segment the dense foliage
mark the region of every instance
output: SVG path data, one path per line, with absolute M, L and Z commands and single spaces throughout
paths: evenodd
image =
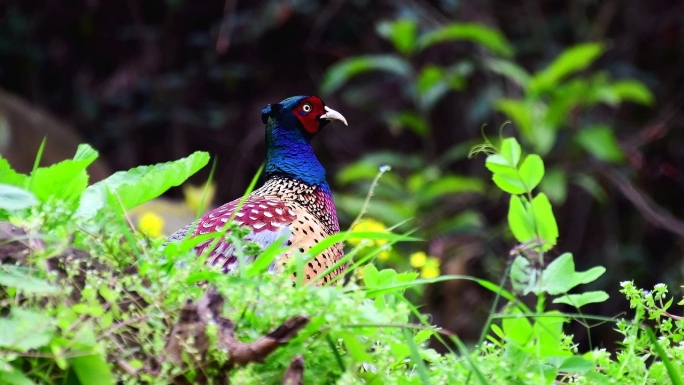
M 268 273 L 267 267 L 280 250 L 277 246 L 265 249 L 252 265 L 242 265 L 237 275 L 227 275 L 206 266 L 191 250 L 204 236 L 165 246 L 160 239 L 150 239 L 127 227 L 125 209 L 157 196 L 170 186 L 179 183 L 208 162 L 207 154 L 199 153 L 178 161 L 121 172 L 88 187 L 86 168 L 98 155 L 84 144 L 73 158 L 46 168 L 37 167 L 30 175 L 16 173 L 4 159 L 0 171 L 1 216 L 26 231 L 25 236 L 4 237 L 0 280 L 4 317 L 0 318 L 0 383 L 18 385 L 41 383 L 167 383 L 222 375 L 212 365 L 193 366 L 192 334 L 186 341 L 185 365 L 174 365 L 164 358 L 173 334 L 168 331 L 186 300 L 197 300 L 210 284 L 228 300 L 221 311 L 234 320 L 240 339 L 252 340 L 291 316 L 307 316 L 311 322 L 292 340 L 261 364 L 253 363 L 230 371 L 230 383 L 278 383 L 289 360 L 302 353 L 306 363 L 304 383 L 428 384 L 432 383 L 533 384 L 561 382 L 579 384 L 616 383 L 680 384 L 684 353 L 679 343 L 684 335 L 680 318 L 668 313 L 667 288 L 659 284 L 652 293 L 641 290 L 629 281 L 621 287 L 636 312 L 633 320 L 611 319 L 547 309 L 548 299 L 579 309 L 589 303 L 605 302 L 609 296 L 601 290 L 569 294 L 575 286 L 592 283 L 606 271 L 602 266 L 576 272 L 573 256 L 566 252 L 549 263 L 544 255 L 556 245 L 559 234 L 549 198 L 542 192 L 534 194 L 546 171 L 540 155 L 523 155 L 519 142 L 509 137 L 496 146 L 489 141 L 475 150 L 487 153 L 486 166 L 492 172 L 495 185 L 511 195 L 507 221 L 518 245 L 511 250 L 510 290 L 487 280 L 464 276 L 418 277 L 418 273 L 379 270 L 372 261 L 397 242 L 416 240 L 408 235 L 395 235 L 390 232 L 344 232 L 326 240 L 288 265 L 293 273 L 317 252 L 342 239 L 364 239 L 348 252 L 344 262 L 354 262 L 347 271 L 348 283 L 318 287 L 292 282 L 289 275 Z M 477 345 L 469 349 L 456 335 L 432 325 L 406 297 L 405 292 L 433 282 L 468 279 L 498 294 Z M 615 359 L 602 348 L 581 352 L 562 326 L 572 319 L 589 328 L 594 321 L 610 322 L 624 338 Z M 430 337 L 457 348 L 442 355 L 425 345 Z M 226 236 L 240 246 L 245 233 L 229 224 L 230 231 L 208 236 Z M 214 348 L 208 364 L 225 362 L 232 352 Z M 28 241 L 25 253 L 12 254 L 7 247 L 18 240 Z M 530 293 L 537 299 L 533 310 L 520 300 Z M 656 319 L 659 338 L 642 321 Z M 381 240 L 383 245 L 368 249 L 367 243 Z M 53 189 L 54 181 L 61 181 L 63 188 Z M 247 256 L 250 248 L 238 247 Z

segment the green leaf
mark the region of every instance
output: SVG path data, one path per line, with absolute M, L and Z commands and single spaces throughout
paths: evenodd
M 595 281 L 599 277 L 605 273 L 606 268 L 602 266 L 596 266 L 584 272 L 575 272 L 575 281 L 576 285 L 590 283 Z
M 594 125 L 586 127 L 577 133 L 575 138 L 580 145 L 587 151 L 599 159 L 608 162 L 620 162 L 624 160 L 625 156 L 611 129 L 607 126 L 603 125 Z
M 481 45 L 497 54 L 504 56 L 512 56 L 513 52 L 512 47 L 503 35 L 498 31 L 477 23 L 453 23 L 440 28 L 434 31 L 424 34 L 418 41 L 418 45 L 419 49 L 424 49 L 435 44 L 450 41 L 470 41 Z
M 653 332 L 650 327 L 646 327 L 646 333 L 657 355 L 661 360 L 663 364 L 666 368 L 668 375 L 673 385 L 684 385 L 684 378 L 676 366 L 672 362 L 668 356 L 668 354 L 658 341 L 658 339 Z
M 508 165 L 512 167 L 516 167 L 520 159 L 521 153 L 521 148 L 519 144 L 515 138 L 508 138 L 503 140 L 501 145 L 500 154 L 508 161 Z
M 78 161 L 85 161 L 89 163 L 93 162 L 97 159 L 99 155 L 97 151 L 87 144 L 80 144 L 77 149 L 76 153 L 73 160 Z
M 564 253 L 549 264 L 542 273 L 541 284 L 538 290 L 553 295 L 565 294 L 576 285 L 574 280 L 575 266 L 573 258 L 571 253 Z
M 562 80 L 566 77 L 574 73 L 582 70 L 590 65 L 603 53 L 604 49 L 603 45 L 598 43 L 587 43 L 574 46 L 567 49 L 552 62 L 548 67 L 534 75 L 529 84 L 529 89 L 532 94 L 548 91 L 554 88 Z
M 553 168 L 545 172 L 545 176 L 542 180 L 540 186 L 540 190 L 545 193 L 552 202 L 556 204 L 561 204 L 565 201 L 567 194 L 567 181 L 565 171 L 559 168 Z
M 544 246 L 542 246 L 542 250 L 548 250 L 556 244 L 559 234 L 557 225 L 550 202 L 544 193 L 539 193 L 532 201 L 532 208 L 534 215 L 534 221 L 539 236 L 544 242 Z
M 8 265 L 2 265 L 0 268 L 0 285 L 7 287 L 13 287 L 27 294 L 55 294 L 59 292 L 58 288 L 46 281 L 33 276 L 28 273 L 27 269 L 18 266 Z
M 442 197 L 467 192 L 473 192 L 480 193 L 484 191 L 484 185 L 483 181 L 477 178 L 473 178 L 453 175 L 446 175 L 433 182 L 423 185 L 423 189 L 418 191 L 421 201 L 430 202 Z
M 654 97 L 650 90 L 642 83 L 636 80 L 623 80 L 614 82 L 611 86 L 614 93 L 623 101 L 630 101 L 641 104 L 650 105 L 654 103 Z
M 7 160 L 0 156 L 0 183 L 5 184 L 21 187 L 25 186 L 28 176 L 23 174 L 18 173 L 12 169 Z
M 369 354 L 366 351 L 366 347 L 362 344 L 359 341 L 355 335 L 349 332 L 340 332 L 340 336 L 342 339 L 347 349 L 354 360 L 359 363 L 372 363 L 373 361 Z
M 77 355 L 69 360 L 81 384 L 114 384 L 115 380 L 107 363 L 105 355 L 96 340 L 92 325 L 87 324 L 79 329 L 75 338 L 74 348 L 83 351 L 83 355 Z
M 117 172 L 106 179 L 90 186 L 84 191 L 76 215 L 82 218 L 93 218 L 99 210 L 103 209 L 108 201 L 108 192 L 117 197 L 124 209 L 127 210 L 157 197 L 173 186 L 178 186 L 209 162 L 209 155 L 205 152 L 196 152 L 188 157 L 175 161 L 148 166 L 140 166 L 130 170 Z
M 593 176 L 586 174 L 580 174 L 575 178 L 574 183 L 580 186 L 597 200 L 601 203 L 605 203 L 607 199 L 605 191 L 603 188 L 596 180 Z
M 424 138 L 430 134 L 431 129 L 426 119 L 411 111 L 404 111 L 397 114 L 395 114 L 389 117 L 388 122 L 392 127 L 396 127 L 404 129 L 408 129 L 412 131 L 417 135 Z M 374 171 L 377 175 L 377 166 Z
M 54 323 L 52 318 L 41 312 L 14 307 L 11 308 L 9 317 L 5 318 L 0 318 L 0 347 L 6 348 L 23 352 L 42 347 L 48 344 L 54 335 Z
M 513 169 L 507 171 L 499 171 L 494 173 L 492 179 L 499 188 L 504 191 L 510 194 L 516 195 L 517 194 L 523 194 L 528 192 L 524 182 L 522 180 L 517 170 Z
M 534 131 L 533 126 L 533 121 L 532 108 L 525 103 L 527 102 L 520 100 L 508 99 L 504 98 L 497 101 L 494 106 L 497 110 L 507 115 L 512 121 L 523 136 L 528 139 L 532 137 Z
M 536 231 L 533 219 L 526 207 L 526 199 L 512 194 L 510 201 L 508 215 L 508 224 L 514 236 L 518 242 L 523 243 L 530 241 L 536 238 Z
M 527 71 L 513 62 L 508 60 L 495 58 L 490 58 L 485 61 L 485 66 L 495 73 L 504 76 L 508 78 L 523 88 L 526 88 L 530 80 L 530 76 Z
M 605 302 L 610 296 L 604 291 L 590 291 L 579 294 L 567 294 L 561 297 L 554 299 L 552 303 L 563 304 L 567 304 L 579 308 L 587 304 L 592 303 L 598 303 Z
M 544 164 L 542 160 L 539 156 L 535 154 L 531 154 L 526 157 L 523 162 L 519 168 L 519 174 L 526 187 L 527 191 L 530 192 L 540 183 L 544 175 Z
M 85 159 L 83 160 L 65 160 L 48 167 L 41 167 L 32 172 L 30 179 L 30 191 L 33 192 L 40 201 L 45 202 L 52 197 L 71 203 L 76 203 L 87 186 L 88 182 L 88 176 L 86 169 L 93 160 Z
M 352 78 L 366 72 L 373 71 L 383 71 L 392 73 L 402 77 L 407 77 L 411 72 L 411 66 L 407 61 L 400 57 L 393 55 L 370 55 L 355 57 L 343 60 L 335 64 L 328 69 L 325 74 L 321 86 L 321 92 L 324 94 L 330 94 L 338 89 Z
M 416 40 L 417 30 L 417 23 L 411 19 L 401 19 L 394 21 L 384 21 L 378 24 L 377 31 L 380 35 L 391 41 L 397 51 L 405 55 L 410 54 L 412 51 Z
M 0 209 L 11 211 L 22 210 L 36 205 L 39 203 L 35 196 L 30 192 L 27 191 L 22 188 L 7 184 L 0 184 Z
M 0 384 L 17 385 L 35 385 L 37 384 L 24 374 L 14 368 L 12 371 L 4 372 L 6 371 L 0 372 Z
M 586 373 L 594 369 L 597 366 L 591 361 L 587 360 L 582 357 L 578 356 L 573 356 L 565 359 L 560 366 L 559 370 L 566 373 L 572 373 L 581 374 Z
M 533 329 L 532 324 L 518 308 L 514 307 L 509 309 L 505 313 L 506 317 L 502 319 L 502 329 L 507 340 L 516 343 L 521 346 L 527 345 L 532 337 Z

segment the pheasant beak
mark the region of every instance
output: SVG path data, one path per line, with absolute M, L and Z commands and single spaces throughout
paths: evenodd
M 336 111 L 326 106 L 324 106 L 326 113 L 320 116 L 320 119 L 332 120 L 336 120 L 341 122 L 348 126 L 347 122 L 343 115 Z

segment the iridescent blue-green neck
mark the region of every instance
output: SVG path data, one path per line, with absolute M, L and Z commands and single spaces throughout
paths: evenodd
M 305 134 L 297 127 L 294 121 L 279 122 L 269 117 L 266 128 L 266 158 L 265 173 L 266 177 L 281 176 L 300 180 L 308 184 L 320 186 L 329 191 L 327 183 L 325 170 L 316 157 L 310 144 L 311 135 Z

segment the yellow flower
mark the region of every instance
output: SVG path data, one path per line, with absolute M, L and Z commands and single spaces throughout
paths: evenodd
M 389 251 L 385 250 L 378 254 L 378 259 L 385 261 L 389 259 L 390 258 L 390 254 Z
M 159 237 L 163 235 L 164 219 L 159 215 L 151 211 L 146 211 L 139 217 L 137 225 L 138 229 L 142 232 L 146 234 L 151 237 Z
M 421 269 L 420 276 L 423 278 L 434 278 L 439 276 L 440 275 L 440 271 L 438 266 L 428 265 Z
M 203 185 L 197 186 L 185 184 L 182 188 L 186 204 L 190 207 L 193 212 L 201 211 L 205 211 L 212 201 L 216 192 L 216 184 L 210 181 L 209 184 L 205 183 Z
M 425 252 L 421 251 L 414 253 L 410 255 L 410 265 L 415 268 L 420 268 L 424 266 L 427 260 L 427 256 Z
M 387 227 L 382 223 L 376 220 L 372 219 L 363 219 L 356 224 L 352 229 L 352 231 L 357 232 L 383 232 L 387 231 Z M 347 241 L 351 244 L 355 246 L 360 244 L 364 240 L 359 238 L 352 238 Z M 381 246 L 387 243 L 387 240 L 373 240 L 371 245 Z

